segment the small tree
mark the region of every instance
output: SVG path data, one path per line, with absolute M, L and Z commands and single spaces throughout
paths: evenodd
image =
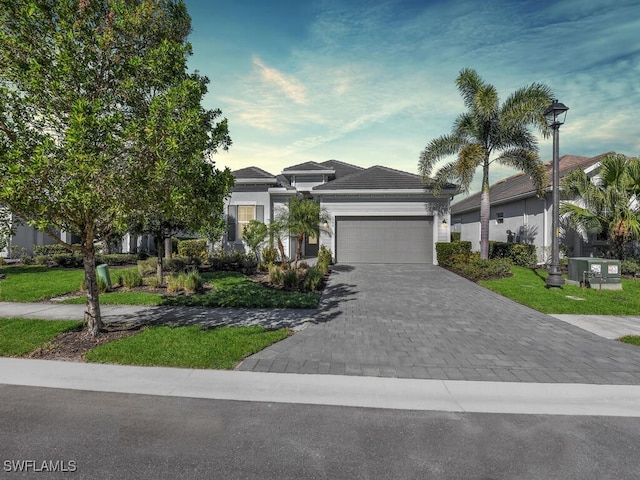
M 251 220 L 244 228 L 242 236 L 243 240 L 247 245 L 252 253 L 255 255 L 257 260 L 260 261 L 260 248 L 267 236 L 268 232 L 268 228 L 264 223 L 257 220 Z
M 283 263 L 287 261 L 287 260 L 282 239 L 283 236 L 289 233 L 287 222 L 287 211 L 283 209 L 276 213 L 275 217 L 268 226 L 270 241 L 271 242 L 275 241 Z
M 328 214 L 320 205 L 317 201 L 310 199 L 305 199 L 297 197 L 292 197 L 288 204 L 288 210 L 283 213 L 283 220 L 290 232 L 296 236 L 297 247 L 295 261 L 296 267 L 301 255 L 303 243 L 305 236 L 319 236 L 319 226 L 321 222 L 328 221 Z

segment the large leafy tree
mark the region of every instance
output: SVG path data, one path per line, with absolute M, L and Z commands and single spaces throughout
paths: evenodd
M 456 84 L 468 110 L 458 116 L 454 123 L 451 133 L 432 140 L 421 153 L 419 161 L 419 170 L 426 182 L 433 175 L 435 193 L 447 183 L 458 183 L 462 192 L 467 193 L 478 168 L 482 174 L 480 215 L 481 233 L 481 258 L 488 258 L 490 209 L 489 180 L 490 165 L 494 162 L 522 171 L 529 175 L 539 194 L 543 193 L 546 182 L 544 169 L 538 155 L 537 142 L 530 129 L 533 125 L 546 135 L 548 128 L 542 111 L 551 103 L 553 97 L 548 86 L 535 83 L 517 90 L 501 104 L 495 87 L 484 82 L 474 69 L 463 69 L 456 80 Z M 456 158 L 438 167 L 440 161 L 453 154 Z
M 631 240 L 640 240 L 640 206 L 638 202 L 640 198 L 640 158 L 628 158 L 620 154 L 610 154 L 603 159 L 596 176 L 592 179 L 581 169 L 571 171 L 563 179 L 562 186 L 563 194 L 574 201 L 563 201 L 560 206 L 560 213 L 568 222 L 586 241 L 590 234 L 605 234 L 610 242 L 611 255 L 622 259 L 625 244 Z
M 0 202 L 36 228 L 49 232 L 62 230 L 80 236 L 80 245 L 76 247 L 83 255 L 87 296 L 86 320 L 90 335 L 97 335 L 102 328 L 95 271 L 95 243 L 108 235 L 124 231 L 132 214 L 154 212 L 153 203 L 163 198 L 163 207 L 180 201 L 181 209 L 193 204 L 191 179 L 197 181 L 200 175 L 215 175 L 210 163 L 205 161 L 205 153 L 218 145 L 227 145 L 226 122 L 215 123 L 220 111 L 204 111 L 198 103 L 206 91 L 206 79 L 186 71 L 191 46 L 186 39 L 192 27 L 182 0 L 0 0 Z M 170 193 L 155 191 L 159 180 L 170 176 Z

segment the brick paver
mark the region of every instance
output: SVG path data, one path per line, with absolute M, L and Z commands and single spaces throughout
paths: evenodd
M 562 383 L 640 384 L 640 348 L 605 339 L 511 301 L 436 266 L 412 265 L 359 265 L 354 267 L 338 266 L 334 269 L 320 306 L 306 329 L 250 357 L 238 369 L 270 372 L 315 373 L 462 380 Z

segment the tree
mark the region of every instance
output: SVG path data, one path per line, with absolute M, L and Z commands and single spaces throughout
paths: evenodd
M 552 94 L 547 86 L 535 83 L 517 90 L 501 104 L 495 87 L 484 82 L 473 69 L 463 69 L 456 80 L 456 84 L 468 111 L 458 116 L 454 123 L 451 133 L 432 140 L 420 154 L 419 170 L 425 181 L 429 181 L 437 163 L 446 157 L 453 155 L 458 157 L 438 168 L 433 175 L 435 194 L 449 182 L 458 183 L 463 193 L 467 194 L 476 171 L 480 166 L 482 172 L 480 216 L 481 232 L 481 258 L 488 259 L 490 206 L 489 185 L 489 167 L 494 162 L 522 171 L 529 175 L 540 196 L 546 184 L 545 172 L 538 156 L 537 141 L 529 130 L 530 125 L 536 127 L 545 135 L 549 132 L 542 112 L 552 102 Z
M 268 231 L 270 238 L 270 242 L 276 241 L 277 247 L 281 257 L 281 262 L 286 262 L 287 260 L 282 239 L 283 235 L 287 235 L 289 231 L 288 226 L 287 211 L 283 208 L 281 211 L 277 212 L 274 219 L 270 223 L 268 227 Z
M 325 210 L 321 208 L 320 204 L 315 200 L 296 197 L 292 197 L 288 204 L 288 209 L 282 213 L 282 220 L 290 232 L 296 236 L 297 245 L 295 261 L 296 267 L 301 255 L 303 242 L 305 236 L 319 236 L 319 223 L 329 220 Z
M 255 255 L 257 260 L 260 261 L 260 247 L 267 237 L 268 231 L 268 227 L 263 222 L 256 220 L 252 220 L 244 227 L 242 238 L 249 248 L 251 252 Z
M 581 169 L 572 170 L 564 178 L 562 184 L 563 194 L 574 200 L 561 202 L 560 214 L 587 242 L 589 234 L 604 234 L 610 239 L 611 256 L 622 259 L 626 242 L 640 239 L 640 206 L 638 202 L 640 195 L 640 158 L 628 158 L 620 154 L 610 154 L 603 159 L 597 175 L 592 179 Z
M 0 179 L 0 201 L 32 226 L 48 232 L 63 230 L 80 236 L 80 246 L 66 246 L 82 252 L 87 290 L 86 321 L 90 335 L 96 336 L 102 327 L 95 270 L 95 242 L 115 232 L 124 232 L 133 213 L 154 215 L 160 180 L 170 173 L 172 186 L 161 207 L 178 204 L 185 210 L 197 204 L 191 192 L 200 175 L 215 175 L 210 163 L 204 161 L 205 153 L 219 145 L 228 145 L 226 121 L 214 122 L 220 111 L 203 111 L 198 102 L 206 91 L 206 78 L 185 72 L 192 47 L 186 40 L 191 28 L 184 1 L 178 0 L 0 0 Z M 61 244 L 60 235 L 51 234 Z

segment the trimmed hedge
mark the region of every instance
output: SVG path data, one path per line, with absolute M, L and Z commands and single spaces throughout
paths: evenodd
M 462 263 L 471 256 L 471 241 L 460 241 L 458 242 L 436 242 L 436 249 L 437 258 L 439 266 L 449 267 L 455 264 Z
M 536 249 L 535 245 L 530 244 L 526 244 L 506 242 L 501 242 L 489 241 L 489 258 L 492 259 L 509 258 L 515 266 L 529 267 L 535 265 L 537 261 Z

